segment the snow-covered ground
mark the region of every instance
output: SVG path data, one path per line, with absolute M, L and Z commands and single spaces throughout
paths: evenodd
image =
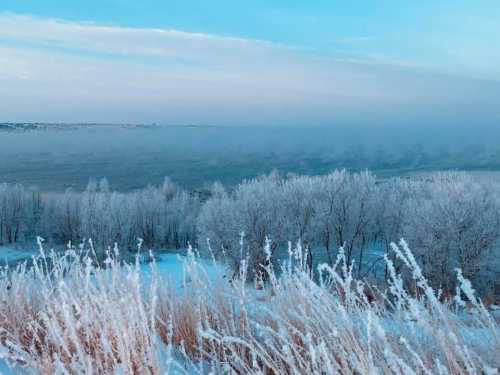
M 4 266 L 7 264 L 11 265 L 16 264 L 25 260 L 31 259 L 34 256 L 38 255 L 38 250 L 32 249 L 28 249 L 25 247 L 0 246 L 0 266 Z
M 189 275 L 186 275 L 186 268 L 185 266 L 188 259 L 186 255 L 179 253 L 171 253 L 159 252 L 161 253 L 154 254 L 155 262 L 154 268 L 160 277 L 162 279 L 177 289 L 182 288 L 186 284 L 190 284 Z M 226 276 L 228 272 L 226 268 L 220 264 L 215 264 L 213 261 L 201 259 L 197 259 L 197 264 L 199 264 L 201 269 L 211 281 L 222 281 Z M 153 268 L 151 263 L 144 262 L 140 265 L 141 271 L 146 281 L 150 277 Z
M 156 271 L 160 277 L 177 287 L 181 287 L 185 280 L 188 284 L 190 279 L 186 279 L 185 270 L 184 266 L 187 260 L 186 252 L 172 251 L 161 251 L 152 253 L 154 257 Z M 22 262 L 31 260 L 35 256 L 40 255 L 39 250 L 35 249 L 28 249 L 24 247 L 16 247 L 0 246 L 0 267 L 7 265 L 11 267 Z M 226 277 L 227 269 L 220 264 L 216 264 L 211 260 L 197 259 L 197 263 L 201 265 L 203 270 L 212 281 Z M 152 271 L 152 263 L 148 260 L 150 257 L 144 253 L 140 266 L 141 272 L 147 280 L 150 276 Z
M 21 366 L 16 366 L 14 362 L 7 359 L 9 356 L 8 350 L 4 347 L 0 347 L 0 375 L 22 375 L 27 374 L 26 370 L 20 367 Z

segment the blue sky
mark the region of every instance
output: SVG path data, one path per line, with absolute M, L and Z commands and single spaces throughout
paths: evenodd
M 500 4 L 494 0 L 464 1 L 337 1 L 257 0 L 249 1 L 81 0 L 69 1 L 41 0 L 3 0 L 0 6 L 0 64 L 0 84 L 1 109 L 7 120 L 104 121 L 223 123 L 320 123 L 377 121 L 382 122 L 454 121 L 475 118 L 481 121 L 497 121 L 495 103 L 500 103 Z M 470 107 L 469 111 L 456 107 L 465 103 Z M 60 92 L 66 93 L 66 101 L 61 101 Z

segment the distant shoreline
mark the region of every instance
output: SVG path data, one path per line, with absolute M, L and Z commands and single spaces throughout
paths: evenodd
M 157 128 L 174 127 L 189 127 L 193 128 L 200 127 L 206 128 L 215 126 L 209 125 L 188 125 L 190 124 L 183 125 L 179 124 L 169 125 L 124 123 L 62 123 L 28 122 L 2 122 L 0 125 L 0 131 L 16 132 L 44 130 L 73 130 L 83 128 L 91 128 L 95 127 L 104 128 L 122 128 L 126 129 L 141 128 L 149 128 L 153 129 Z

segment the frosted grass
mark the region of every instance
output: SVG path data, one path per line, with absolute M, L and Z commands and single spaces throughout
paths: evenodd
M 1 356 L 17 371 L 36 374 L 377 374 L 496 374 L 500 365 L 500 329 L 498 321 L 478 298 L 469 282 L 457 270 L 458 288 L 454 298 L 445 298 L 426 281 L 406 242 L 392 245 L 392 255 L 386 259 L 389 276 L 388 286 L 385 291 L 355 278 L 342 249 L 333 265 L 322 264 L 315 270 L 308 269 L 307 249 L 298 244 L 289 246 L 289 258 L 277 273 L 271 262 L 265 262 L 258 278 L 249 282 L 247 269 L 249 262 L 245 259 L 232 279 L 226 278 L 223 265 L 200 259 L 191 247 L 179 263 L 183 272 L 174 271 L 172 264 L 157 263 L 153 256 L 149 264 L 141 263 L 139 257 L 132 264 L 122 264 L 118 249 L 108 249 L 104 263 L 95 262 L 93 244 L 71 247 L 63 254 L 45 251 L 40 241 L 40 253 L 30 268 L 26 263 L 0 271 L 0 328 Z M 393 264 L 393 255 L 406 266 L 399 274 Z M 264 260 L 270 253 L 268 239 L 263 252 Z

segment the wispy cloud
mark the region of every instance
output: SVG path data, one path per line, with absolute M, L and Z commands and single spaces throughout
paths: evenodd
M 435 121 L 455 121 L 466 117 L 489 116 L 493 112 L 491 96 L 500 94 L 500 84 L 476 80 L 425 73 L 417 68 L 380 63 L 371 59 L 356 62 L 323 57 L 306 50 L 262 41 L 172 30 L 128 28 L 109 25 L 70 22 L 13 14 L 0 14 L 0 113 L 5 120 L 121 121 L 142 122 L 248 124 L 286 124 L 352 122 L 385 122 L 430 120 Z M 463 104 L 470 108 L 464 111 Z

